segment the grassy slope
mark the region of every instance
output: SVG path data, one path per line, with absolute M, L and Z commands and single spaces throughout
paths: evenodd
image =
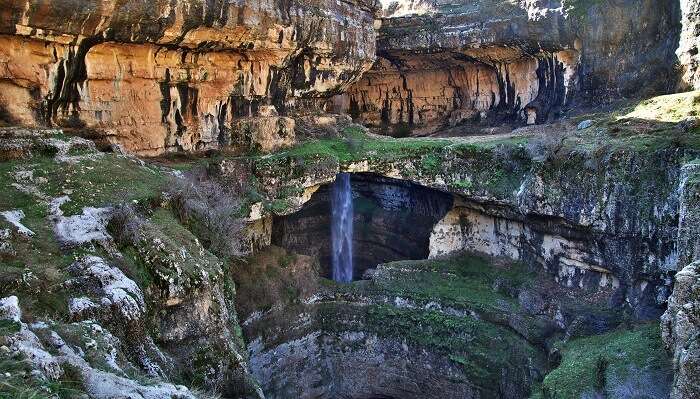
M 14 177 L 15 173 L 22 170 L 31 170 L 40 191 L 50 199 L 68 194 L 72 200 L 61 207 L 66 215 L 81 213 L 84 206 L 102 206 L 126 200 L 144 200 L 158 196 L 166 178 L 162 171 L 141 165 L 131 159 L 111 154 L 106 154 L 94 159 L 86 159 L 76 164 L 58 163 L 51 157 L 40 155 L 27 160 L 18 160 L 0 163 L 0 211 L 20 209 L 26 214 L 21 222 L 37 234 L 31 237 L 15 236 L 11 241 L 17 255 L 0 257 L 0 291 L 7 295 L 15 294 L 23 298 L 23 306 L 30 316 L 54 316 L 66 313 L 67 294 L 61 284 L 67 277 L 65 269 L 75 258 L 84 254 L 84 249 L 61 249 L 55 238 L 48 218 L 49 212 L 46 202 L 35 196 L 23 193 L 12 185 L 18 182 Z M 4 218 L 0 218 L 0 228 L 11 228 Z
M 546 392 L 549 398 L 579 398 L 583 394 L 605 388 L 607 383 L 616 378 L 626 378 L 631 374 L 643 369 L 657 371 L 664 373 L 670 370 L 670 361 L 668 355 L 663 348 L 658 323 L 650 323 L 631 328 L 622 328 L 606 334 L 577 339 L 566 343 L 561 346 L 562 359 L 561 364 L 546 376 L 542 385 L 542 393 Z
M 12 233 L 9 240 L 15 254 L 0 254 L 0 290 L 2 296 L 17 295 L 20 299 L 24 321 L 53 320 L 57 322 L 56 328 L 69 328 L 67 310 L 68 299 L 80 293 L 70 291 L 62 285 L 69 277 L 66 268 L 78 257 L 90 253 L 109 258 L 109 254 L 101 248 L 89 245 L 78 248 L 61 248 L 54 235 L 46 199 L 67 195 L 72 199 L 61 208 L 65 215 L 79 214 L 85 206 L 99 207 L 134 201 L 147 205 L 160 194 L 168 178 L 163 170 L 144 165 L 133 159 L 113 154 L 105 154 L 80 160 L 76 163 L 60 163 L 47 154 L 37 154 L 29 159 L 0 162 L 0 211 L 21 210 L 26 214 L 21 222 L 34 232 L 34 236 L 27 237 Z M 57 381 L 44 381 L 31 377 L 29 364 L 23 359 L 0 352 L 0 370 L 10 376 L 0 375 L 0 398 L 62 398 L 77 397 L 81 392 L 80 381 L 73 381 L 69 369 L 66 377 Z M 152 222 L 162 227 L 160 239 L 172 247 L 184 248 L 200 256 L 193 237 L 168 210 L 159 209 L 153 214 Z M 144 288 L 148 273 L 133 266 L 142 264 L 127 253 L 124 261 L 115 261 Z M 14 187 L 16 183 L 36 186 L 42 196 L 27 194 Z M 0 346 L 12 331 L 12 326 L 1 325 L 0 330 Z M 23 170 L 33 171 L 33 180 L 15 178 L 16 173 Z M 0 228 L 14 229 L 4 218 L 0 217 Z M 201 256 L 203 261 L 212 257 L 207 253 Z M 198 268 L 194 273 L 202 273 Z

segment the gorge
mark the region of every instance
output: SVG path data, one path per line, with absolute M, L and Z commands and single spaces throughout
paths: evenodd
M 541 399 L 656 398 L 682 399 L 700 397 L 700 87 L 698 64 L 700 2 L 696 0 L 290 0 L 99 0 L 0 0 L 0 398 L 158 398 L 333 399 L 520 398 Z

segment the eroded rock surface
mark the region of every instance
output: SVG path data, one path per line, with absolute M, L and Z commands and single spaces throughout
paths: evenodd
M 324 284 L 309 296 L 303 296 L 291 304 L 279 304 L 271 309 L 259 308 L 243 323 L 244 331 L 250 340 L 251 370 L 261 383 L 267 398 L 385 398 L 468 398 L 527 397 L 533 383 L 545 368 L 544 355 L 533 343 L 554 330 L 553 324 L 538 316 L 509 314 L 513 310 L 505 293 L 512 282 L 504 275 L 501 288 L 491 288 L 489 277 L 483 282 L 486 264 L 469 264 L 470 257 L 451 261 L 429 262 L 399 262 L 381 265 L 372 280 L 343 285 Z M 267 268 L 279 268 L 277 279 L 288 273 L 285 266 L 272 263 Z M 494 293 L 493 297 L 479 299 L 481 288 Z M 245 296 L 251 286 L 246 285 L 240 293 Z M 467 281 L 473 285 L 468 289 L 461 285 Z M 317 275 L 307 275 L 305 279 L 317 279 Z M 445 282 L 455 290 L 446 289 Z
M 700 382 L 697 377 L 700 369 L 700 262 L 694 262 L 683 269 L 676 276 L 676 282 L 673 294 L 669 300 L 669 308 L 662 318 L 662 331 L 665 344 L 672 354 L 674 367 L 674 384 L 671 398 L 676 399 L 694 397 L 700 395 Z
M 425 135 L 462 124 L 472 125 L 476 128 L 506 122 L 524 124 L 543 123 L 566 109 L 576 100 L 590 100 L 596 103 L 621 96 L 636 96 L 673 90 L 678 79 L 674 70 L 680 30 L 680 8 L 677 2 L 633 1 L 586 2 L 580 1 L 518 1 L 481 0 L 453 2 L 406 2 L 398 8 L 389 5 L 378 31 L 378 60 L 369 72 L 345 94 L 335 100 L 335 107 L 349 113 L 359 121 L 383 128 L 383 132 L 393 135 Z M 688 25 L 686 47 L 697 41 L 697 33 Z
M 35 378 L 45 379 L 59 388 L 61 382 L 71 378 L 80 378 L 84 390 L 91 398 L 102 399 L 114 398 L 116 393 L 120 397 L 140 399 L 154 399 L 166 397 L 176 399 L 193 399 L 198 397 L 184 386 L 151 379 L 147 384 L 139 382 L 133 376 L 138 369 L 125 358 L 121 341 L 112 335 L 109 331 L 93 321 L 65 324 L 40 322 L 29 324 L 23 321 L 17 296 L 0 299 L 0 321 L 12 322 L 11 333 L 2 337 L 5 350 L 12 356 L 25 358 Z M 76 395 L 78 391 L 73 391 L 64 387 L 64 391 Z M 10 364 L 8 359 L 3 358 L 4 364 Z M 15 374 L 19 370 L 12 370 Z M 7 355 L 4 351 L 2 357 Z
M 691 0 L 681 0 L 682 20 L 682 28 L 680 45 L 677 51 L 678 58 L 681 64 L 684 68 L 684 74 L 683 79 L 686 84 L 696 89 L 700 89 L 700 5 L 697 1 Z
M 96 138 L 121 144 L 128 150 L 150 155 L 169 150 L 195 150 L 217 147 L 243 134 L 233 122 L 240 117 L 257 116 L 260 105 L 274 105 L 280 113 L 293 106 L 296 99 L 314 98 L 336 92 L 358 79 L 362 72 L 369 68 L 375 56 L 372 2 L 332 2 L 321 0 L 286 2 L 247 2 L 236 4 L 225 2 L 194 1 L 162 2 L 117 1 L 69 3 L 57 1 L 12 0 L 3 5 L 0 27 L 0 114 L 8 123 L 34 125 L 53 124 L 93 130 Z
M 271 197 L 280 196 L 287 206 L 281 213 L 287 215 L 303 208 L 320 185 L 332 182 L 338 172 L 366 172 L 408 181 L 450 193 L 459 199 L 448 213 L 434 225 L 430 240 L 430 255 L 439 256 L 465 250 L 476 251 L 523 261 L 548 271 L 564 286 L 613 288 L 617 293 L 610 299 L 620 306 L 633 308 L 636 316 L 644 319 L 657 318 L 663 310 L 663 303 L 670 293 L 668 274 L 678 268 L 678 215 L 681 199 L 689 186 L 683 184 L 682 171 L 685 162 L 680 153 L 672 149 L 655 151 L 642 155 L 634 151 L 616 150 L 602 158 L 586 151 L 565 150 L 565 159 L 539 159 L 535 147 L 462 145 L 458 142 L 446 140 L 425 143 L 425 148 L 396 149 L 396 157 L 386 155 L 382 150 L 360 150 L 356 159 L 334 162 L 324 158 L 304 159 L 284 154 L 263 158 L 255 166 L 256 174 Z M 302 228 L 297 239 L 291 232 L 287 242 L 292 248 L 315 247 L 306 245 L 294 246 L 295 239 L 304 242 Z M 220 163 L 222 178 L 226 179 L 229 162 L 225 160 Z

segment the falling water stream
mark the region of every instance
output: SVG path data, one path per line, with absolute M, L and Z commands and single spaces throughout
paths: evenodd
M 353 201 L 350 180 L 350 175 L 347 173 L 339 173 L 332 187 L 331 205 L 332 209 L 332 225 L 331 229 L 332 249 L 332 277 L 334 281 L 341 282 L 349 282 L 353 280 L 353 252 L 352 248 L 353 228 Z

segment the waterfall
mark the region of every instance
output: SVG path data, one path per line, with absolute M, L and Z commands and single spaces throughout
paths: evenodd
M 341 173 L 336 176 L 336 179 L 332 187 L 331 203 L 332 211 L 332 224 L 331 228 L 332 250 L 332 277 L 334 281 L 341 282 L 349 282 L 353 280 L 353 252 L 352 248 L 353 230 L 353 207 L 350 177 L 349 173 Z

